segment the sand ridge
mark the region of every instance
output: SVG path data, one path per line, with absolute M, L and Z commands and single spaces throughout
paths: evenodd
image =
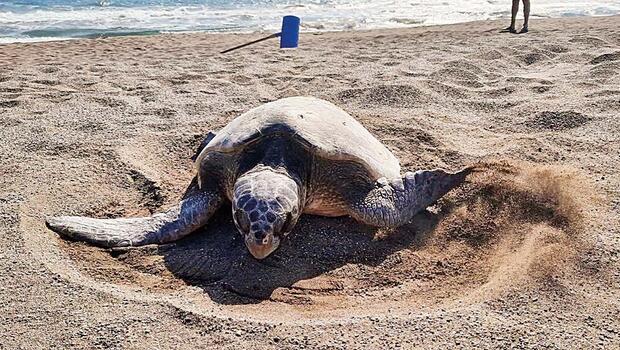
M 618 119 L 620 30 L 617 17 L 540 20 L 527 36 L 500 35 L 498 21 L 424 28 L 303 35 L 303 49 L 279 52 L 264 43 L 223 59 L 214 52 L 248 38 L 243 35 L 183 35 L 7 45 L 0 50 L 0 225 L 1 333 L 0 345 L 8 348 L 64 346 L 87 348 L 232 348 L 251 344 L 257 348 L 362 348 L 529 347 L 572 348 L 612 347 L 618 344 L 619 273 Z M 177 243 L 114 252 L 60 240 L 42 224 L 46 215 L 73 214 L 107 217 L 146 215 L 176 202 L 194 174 L 190 158 L 203 136 L 250 108 L 280 97 L 308 94 L 329 100 L 346 109 L 395 153 L 405 169 L 442 167 L 452 169 L 479 162 L 484 170 L 411 223 L 392 232 L 362 226 L 346 218 L 303 217 L 290 241 L 270 260 L 258 264 L 245 253 L 227 209 L 221 210 L 206 230 Z

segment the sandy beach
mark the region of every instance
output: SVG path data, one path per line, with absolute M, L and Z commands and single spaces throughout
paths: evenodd
M 221 56 L 219 51 L 256 38 L 258 34 L 183 34 L 0 45 L 0 349 L 368 349 L 391 348 L 416 349 L 477 348 L 620 349 L 620 17 L 534 19 L 526 36 L 498 33 L 508 23 L 489 21 L 420 28 L 302 34 L 298 50 L 278 50 L 277 41 L 265 42 Z M 484 170 L 407 225 L 392 231 L 366 227 L 349 218 L 305 216 L 275 255 L 259 263 L 248 255 L 227 207 L 218 212 L 208 227 L 174 244 L 113 251 L 63 240 L 45 227 L 44 218 L 53 215 L 116 217 L 147 215 L 175 204 L 194 175 L 191 157 L 209 130 L 217 130 L 248 109 L 281 97 L 307 95 L 326 99 L 345 109 L 394 152 L 405 170 L 440 167 L 453 170 L 478 162 Z

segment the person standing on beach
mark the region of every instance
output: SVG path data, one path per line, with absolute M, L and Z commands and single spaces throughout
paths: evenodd
M 511 33 L 517 33 L 515 26 L 516 22 L 516 18 L 519 8 L 519 4 L 520 0 L 512 0 L 512 14 L 510 27 L 506 29 Z M 530 0 L 522 0 L 524 8 L 524 23 L 522 28 L 519 33 L 527 33 L 528 29 L 530 8 Z

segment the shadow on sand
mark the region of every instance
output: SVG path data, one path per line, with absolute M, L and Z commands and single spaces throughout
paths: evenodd
M 438 222 L 440 214 L 433 214 L 427 211 L 417 215 L 411 224 L 390 232 L 385 238 L 377 239 L 378 230 L 358 223 L 351 218 L 329 218 L 304 215 L 294 230 L 275 253 L 261 261 L 255 259 L 248 253 L 241 236 L 234 226 L 230 213 L 230 207 L 219 211 L 207 228 L 175 243 L 157 247 L 158 253 L 163 256 L 166 267 L 177 277 L 190 284 L 201 287 L 213 301 L 222 304 L 241 304 L 256 303 L 270 298 L 275 289 L 282 287 L 289 288 L 299 281 L 309 279 L 329 272 L 347 264 L 362 264 L 370 266 L 378 265 L 394 252 L 407 248 L 420 247 Z

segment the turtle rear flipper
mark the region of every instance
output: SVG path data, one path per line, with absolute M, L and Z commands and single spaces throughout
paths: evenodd
M 391 184 L 385 179 L 380 179 L 374 189 L 356 199 L 350 209 L 350 214 L 358 220 L 370 225 L 384 227 L 397 227 L 410 221 L 412 217 L 434 203 L 451 190 L 462 184 L 470 173 L 481 171 L 475 167 L 468 167 L 455 173 L 450 173 L 440 169 L 430 170 L 423 170 L 415 172 L 407 172 L 403 178 L 393 180 Z
M 214 191 L 195 191 L 185 198 L 177 205 L 165 212 L 155 214 L 149 217 L 135 218 L 105 219 L 71 216 L 51 217 L 46 220 L 47 227 L 64 237 L 104 247 L 115 247 L 138 246 L 150 244 L 159 244 L 174 241 L 187 235 L 206 224 L 211 215 L 217 210 L 222 202 L 222 196 Z

